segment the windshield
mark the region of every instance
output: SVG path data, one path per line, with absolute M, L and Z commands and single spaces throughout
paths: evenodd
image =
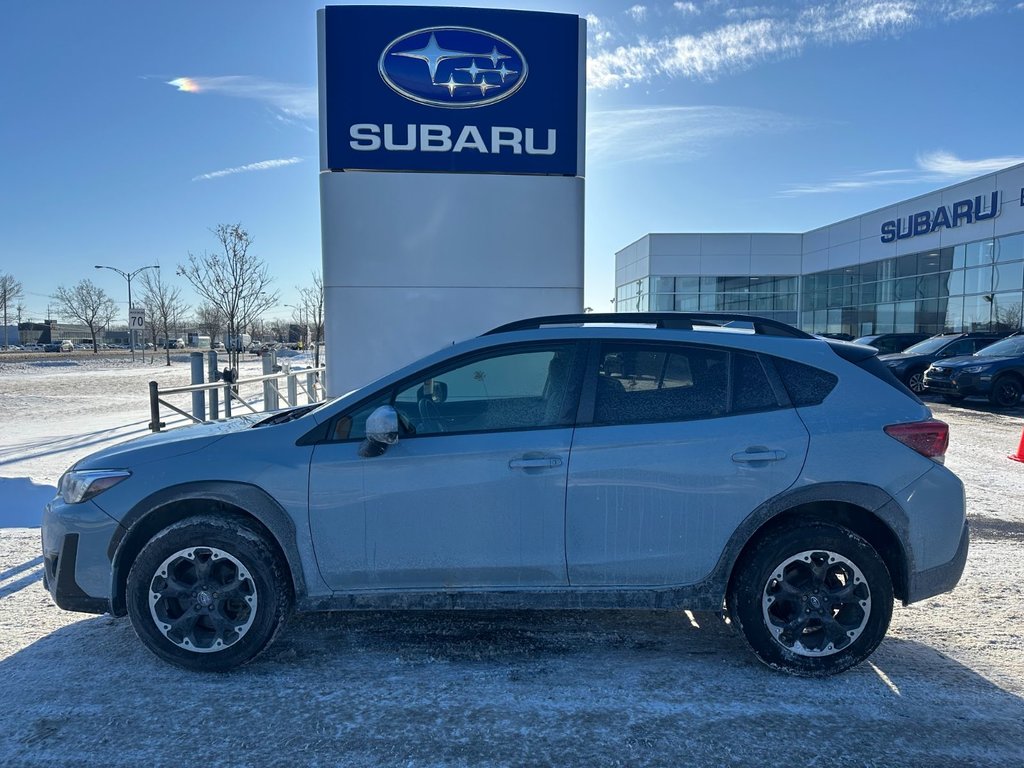
M 853 343 L 869 345 L 873 341 L 881 337 L 878 335 L 871 335 L 867 336 L 863 336 L 855 339 Z
M 1024 356 L 1024 335 L 1019 335 L 1004 339 L 988 346 L 975 353 L 975 356 L 981 357 Z
M 947 337 L 933 337 L 918 343 L 904 350 L 903 354 L 930 354 L 937 351 L 946 345 L 951 339 Z

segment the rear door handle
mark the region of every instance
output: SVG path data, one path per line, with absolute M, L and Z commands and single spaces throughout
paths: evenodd
M 782 450 L 771 450 L 758 447 L 749 449 L 747 451 L 733 454 L 731 459 L 735 462 L 742 463 L 770 462 L 782 460 L 786 458 L 786 452 Z
M 543 468 L 551 468 L 560 466 L 562 463 L 562 458 L 555 456 L 548 457 L 540 457 L 520 458 L 509 460 L 509 468 L 514 469 Z

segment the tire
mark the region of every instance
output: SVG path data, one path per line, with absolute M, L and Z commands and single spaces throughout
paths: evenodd
M 292 593 L 286 567 L 272 545 L 261 535 L 236 519 L 201 515 L 181 521 L 159 532 L 144 546 L 129 571 L 127 583 L 127 606 L 132 626 L 143 643 L 161 659 L 195 671 L 224 671 L 251 661 L 271 644 L 292 611 Z
M 823 677 L 845 671 L 867 658 L 881 642 L 888 628 L 893 606 L 893 587 L 889 571 L 876 551 L 863 539 L 847 529 L 824 523 L 809 522 L 793 524 L 769 532 L 744 554 L 736 567 L 726 598 L 731 618 L 756 656 L 769 667 L 798 676 Z
M 1002 408 L 1011 408 L 1017 405 L 1021 400 L 1024 389 L 1020 380 L 1011 375 L 1004 375 L 993 382 L 989 396 L 989 400 L 992 405 Z
M 907 377 L 906 384 L 908 388 L 918 396 L 919 396 L 925 393 L 923 379 L 924 370 L 921 369 L 910 372 Z

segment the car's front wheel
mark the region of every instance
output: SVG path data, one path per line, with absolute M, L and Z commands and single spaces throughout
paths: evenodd
M 292 596 L 284 565 L 273 546 L 260 534 L 240 521 L 203 515 L 178 522 L 158 533 L 143 547 L 128 573 L 128 612 L 134 629 L 144 644 L 160 658 L 186 668 L 204 671 L 223 671 L 252 660 L 271 643 L 291 612 Z
M 1010 408 L 1016 406 L 1021 400 L 1024 393 L 1024 389 L 1019 379 L 1011 375 L 1005 375 L 993 382 L 991 392 L 989 396 L 990 402 L 997 407 L 1006 408 Z
M 840 673 L 869 657 L 884 637 L 891 617 L 893 598 L 892 579 L 882 559 L 864 539 L 845 528 L 823 523 L 792 524 L 767 533 L 741 558 L 731 582 L 727 599 L 730 615 L 754 653 L 766 665 L 796 675 L 817 677 Z
M 907 387 L 913 392 L 918 395 L 924 394 L 924 382 L 923 378 L 924 374 L 924 369 L 913 371 L 908 375 L 907 382 Z

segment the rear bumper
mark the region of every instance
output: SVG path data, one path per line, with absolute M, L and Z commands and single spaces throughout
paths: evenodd
M 965 520 L 958 547 L 953 558 L 946 563 L 927 570 L 909 574 L 906 603 L 911 603 L 950 591 L 954 588 L 959 581 L 964 570 L 969 548 L 969 524 Z

